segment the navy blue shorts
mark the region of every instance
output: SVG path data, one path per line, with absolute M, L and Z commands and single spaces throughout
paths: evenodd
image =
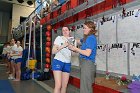
M 9 62 L 15 62 L 15 59 L 11 58 L 10 57 Z
M 64 72 L 70 73 L 71 69 L 71 63 L 65 63 L 61 61 L 54 59 L 52 63 L 52 70 L 56 70 Z
M 7 57 L 9 63 L 11 60 L 11 58 Z
M 22 62 L 22 58 L 17 58 L 16 60 L 15 58 L 15 63 L 17 63 Z

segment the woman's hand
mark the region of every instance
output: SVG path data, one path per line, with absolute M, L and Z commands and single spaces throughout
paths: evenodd
M 78 48 L 72 45 L 68 45 L 68 48 L 73 51 L 74 51 L 75 53 Z
M 10 57 L 14 56 L 12 55 L 14 54 L 9 54 Z
M 91 49 L 82 50 L 74 46 L 70 45 L 69 44 L 68 48 L 73 51 L 76 52 L 80 53 L 81 54 L 86 56 L 90 56 L 92 51 Z
M 80 45 L 81 45 L 80 39 L 76 39 L 77 44 Z
M 56 54 L 58 52 L 62 49 L 68 46 L 69 45 L 66 41 L 65 43 L 62 44 L 64 45 L 58 46 L 59 45 L 54 45 L 52 49 L 52 54 Z
M 68 46 L 69 44 L 70 43 L 66 42 L 61 46 L 64 48 Z

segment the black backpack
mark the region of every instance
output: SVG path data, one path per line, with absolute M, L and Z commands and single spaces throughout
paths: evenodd
M 41 72 L 40 76 L 37 78 L 37 80 L 42 81 L 51 79 L 51 73 L 49 72 Z

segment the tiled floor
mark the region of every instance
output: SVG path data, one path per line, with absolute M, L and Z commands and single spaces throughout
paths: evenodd
M 48 92 L 36 83 L 32 80 L 23 81 L 17 82 L 10 80 L 10 84 L 11 83 L 13 88 L 15 92 L 16 93 L 50 93 Z M 0 80 L 7 80 L 8 76 L 8 74 L 6 74 L 6 66 L 2 64 L 0 64 Z M 3 93 L 1 90 L 0 93 Z
M 52 90 L 53 92 L 54 84 L 54 80 L 52 79 L 50 80 L 46 80 L 42 82 L 42 81 L 25 80 L 24 81 L 16 82 L 10 80 L 10 81 L 15 92 L 16 93 L 53 93 Z M 8 74 L 6 74 L 6 66 L 2 64 L 0 64 L 0 80 L 7 80 Z M 75 87 L 70 84 L 69 84 L 67 89 L 67 93 L 80 93 L 78 88 Z M 73 76 L 77 78 L 81 77 L 80 76 L 80 69 L 78 68 L 79 69 L 75 68 L 72 68 L 71 72 L 71 76 Z M 122 90 L 121 89 L 122 93 L 131 93 L 126 89 Z M 49 91 L 51 92 L 48 92 Z
M 67 93 L 80 93 L 79 89 L 70 84 L 68 84 Z M 53 90 L 54 86 L 54 80 L 52 79 L 50 80 L 44 81 L 44 83 L 51 87 Z

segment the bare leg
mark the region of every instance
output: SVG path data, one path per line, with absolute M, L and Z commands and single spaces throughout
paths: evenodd
M 16 75 L 16 79 L 20 81 L 21 69 L 21 62 L 19 62 L 16 64 L 17 68 Z
M 7 73 L 9 73 L 10 75 L 11 71 L 11 65 L 9 64 L 11 64 L 8 60 L 7 63 Z
M 66 93 L 67 85 L 68 85 L 69 77 L 70 74 L 66 72 L 63 72 L 62 75 L 62 84 L 61 93 Z
M 55 84 L 54 93 L 60 93 L 61 89 L 61 76 L 62 78 L 61 74 L 62 76 L 62 71 L 53 71 L 55 82 Z
M 12 63 L 10 62 L 9 62 L 9 67 L 11 75 L 13 71 L 12 67 Z
M 12 75 L 15 79 L 15 63 L 13 62 L 11 62 L 12 70 Z

